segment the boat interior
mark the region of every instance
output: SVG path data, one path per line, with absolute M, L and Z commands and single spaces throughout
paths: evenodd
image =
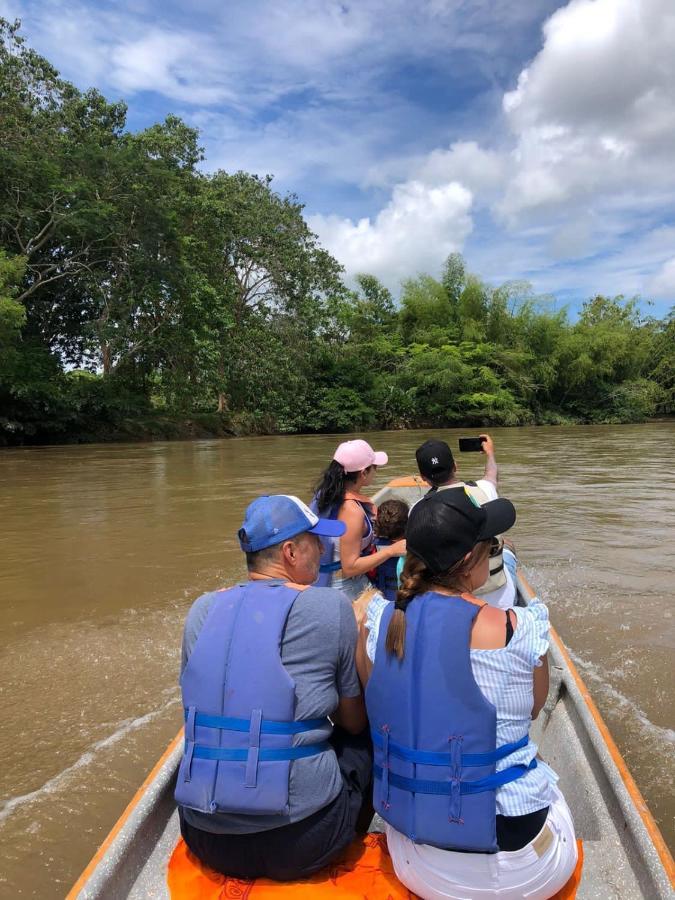
M 577 896 L 582 900 L 631 900 L 635 898 L 664 898 L 674 896 L 667 870 L 669 855 L 656 826 L 566 651 L 556 635 L 551 646 L 551 684 L 548 700 L 533 727 L 532 736 L 542 756 L 559 775 L 561 788 L 572 812 L 578 836 L 584 841 L 584 868 Z M 178 818 L 173 797 L 173 785 L 182 747 L 179 734 L 143 785 L 115 829 L 68 896 L 81 898 L 108 897 L 154 898 L 167 896 L 166 864 L 179 836 Z M 377 503 L 395 497 L 412 503 L 428 490 L 419 478 L 395 479 L 376 496 Z M 526 604 L 534 593 L 522 575 L 519 579 L 519 603 Z M 372 829 L 378 830 L 377 816 Z

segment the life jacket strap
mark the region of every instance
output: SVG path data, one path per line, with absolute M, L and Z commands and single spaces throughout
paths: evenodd
M 314 730 L 331 725 L 330 720 L 326 717 L 294 721 L 278 721 L 261 718 L 260 727 L 260 733 L 265 734 L 288 735 L 294 735 Z M 192 726 L 212 728 L 240 732 L 249 732 L 251 728 L 251 720 L 242 718 L 216 716 L 197 712 L 194 715 Z M 185 709 L 185 719 L 187 724 L 189 718 L 189 710 Z
M 404 746 L 390 739 L 388 734 L 384 735 L 373 728 L 371 734 L 374 746 L 385 751 L 386 755 L 394 756 L 407 762 L 426 765 L 450 766 L 455 764 L 456 760 L 455 752 L 433 752 L 416 750 Z M 527 746 L 530 737 L 526 734 L 519 741 L 510 743 L 504 744 L 494 750 L 483 753 L 461 754 L 461 766 L 465 767 L 491 765 L 505 758 L 514 752 Z
M 473 781 L 459 780 L 460 795 L 465 795 L 490 791 L 516 780 L 537 767 L 537 761 L 535 757 L 529 764 L 516 765 L 500 771 L 481 779 Z M 446 781 L 410 778 L 388 771 L 388 785 L 412 793 L 451 796 L 456 792 L 458 779 L 454 778 Z M 383 768 L 377 765 L 373 765 L 373 774 L 376 779 L 383 779 Z
M 315 755 L 330 750 L 332 745 L 325 741 L 314 744 L 282 749 L 258 749 L 257 758 L 259 762 L 296 760 Z M 235 749 L 209 747 L 202 745 L 195 745 L 193 753 L 194 758 L 210 760 L 248 762 L 249 748 Z
M 341 562 L 338 560 L 327 563 L 320 564 L 320 572 L 334 572 L 338 571 L 341 567 Z

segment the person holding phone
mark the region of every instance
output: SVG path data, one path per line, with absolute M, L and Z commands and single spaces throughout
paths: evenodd
M 457 477 L 457 466 L 450 448 L 446 442 L 432 439 L 426 441 L 416 450 L 416 458 L 420 475 L 430 486 L 429 494 L 449 489 L 464 489 L 481 506 L 498 498 L 498 466 L 496 461 L 494 442 L 488 434 L 482 434 L 477 438 L 460 438 L 460 451 L 476 450 L 485 454 L 486 460 L 483 478 L 475 482 L 466 482 Z M 476 593 L 492 605 L 505 609 L 513 606 L 516 598 L 515 576 L 517 560 L 512 548 L 505 546 L 501 534 L 492 540 L 489 569 L 490 573 L 486 582 Z
M 498 474 L 499 470 L 496 460 L 494 442 L 488 434 L 482 434 L 476 439 L 460 438 L 460 451 L 467 441 L 476 441 L 475 449 L 486 455 L 484 477 L 476 482 L 465 483 L 457 477 L 457 466 L 450 448 L 446 442 L 433 439 L 427 440 L 416 450 L 416 458 L 420 475 L 430 486 L 432 492 L 453 487 L 467 486 L 471 488 L 477 488 L 483 493 L 475 498 L 485 502 L 497 498 Z M 475 491 L 468 491 L 475 494 Z

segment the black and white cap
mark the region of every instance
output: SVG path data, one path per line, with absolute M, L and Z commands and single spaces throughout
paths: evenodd
M 453 455 L 447 443 L 443 441 L 429 439 L 416 450 L 416 458 L 420 474 L 434 485 L 440 485 L 451 479 L 455 466 Z

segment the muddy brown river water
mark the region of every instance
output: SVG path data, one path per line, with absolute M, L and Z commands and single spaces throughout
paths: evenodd
M 330 436 L 294 436 L 179 443 L 40 448 L 0 451 L 0 610 L 2 625 L 0 641 L 0 846 L 0 896 L 63 897 L 180 724 L 177 679 L 181 625 L 191 601 L 207 589 L 226 584 L 243 573 L 236 536 L 245 505 L 259 492 L 286 492 L 308 497 L 311 485 L 340 440 Z M 636 426 L 494 429 L 502 492 L 517 504 L 519 518 L 513 534 L 530 580 L 549 604 L 552 617 L 599 706 L 671 847 L 675 844 L 673 784 L 675 731 L 673 668 L 675 641 L 675 421 Z M 368 434 L 371 444 L 388 451 L 391 464 L 378 474 L 378 485 L 414 469 L 414 450 L 428 434 L 421 432 Z M 481 475 L 480 456 L 467 453 L 457 459 L 466 478 Z M 454 446 L 461 431 L 436 432 Z

